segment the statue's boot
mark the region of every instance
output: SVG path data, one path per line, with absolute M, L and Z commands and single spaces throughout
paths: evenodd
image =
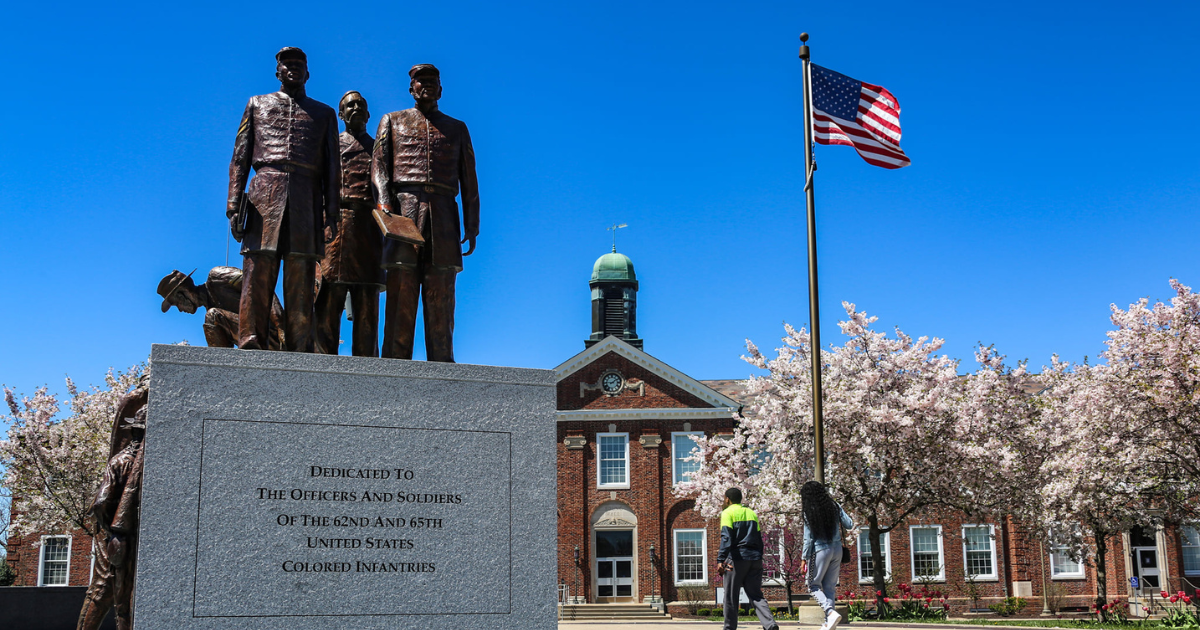
M 324 280 L 316 294 L 313 332 L 315 352 L 326 354 L 338 354 L 340 337 L 340 329 L 347 289 L 347 285 Z
M 97 592 L 93 590 L 97 585 L 94 581 L 85 598 L 77 624 L 77 630 L 98 630 L 108 612 L 112 608 L 113 596 L 111 587 L 107 584 L 101 585 Z
M 271 306 L 279 271 L 279 257 L 273 254 L 248 254 L 243 256 L 243 278 L 242 291 L 239 304 L 239 341 L 238 346 L 242 349 L 267 349 L 269 334 Z M 312 306 L 311 300 L 307 306 L 311 312 Z M 310 280 L 309 289 L 311 295 L 312 284 Z M 285 298 L 287 293 L 285 283 Z M 287 330 L 289 336 L 292 330 Z
M 426 352 L 428 361 L 445 362 L 454 363 L 453 338 L 454 324 L 456 269 L 443 267 L 429 267 L 425 274 L 422 293 L 424 313 Z
M 109 557 L 107 544 L 100 538 L 101 534 L 97 534 L 98 540 L 93 543 L 94 560 L 91 581 L 85 596 L 84 602 L 77 622 L 77 630 L 98 630 L 108 611 L 112 608 L 114 596 L 114 574 Z
M 301 352 L 313 352 L 314 291 L 316 278 L 315 274 L 316 270 L 314 262 L 310 258 L 288 255 L 283 260 L 283 302 L 285 317 L 285 346 L 288 351 Z M 267 295 L 266 307 L 269 314 L 270 295 Z M 267 339 L 265 329 L 260 338 Z
M 388 269 L 386 276 L 386 289 L 387 293 L 385 307 L 384 336 L 382 351 L 382 356 L 386 358 L 412 359 L 418 301 L 421 288 L 421 284 L 416 265 L 405 265 L 400 267 Z
M 352 352 L 354 356 L 379 357 L 378 325 L 379 311 L 379 292 L 376 285 L 355 285 L 350 288 L 351 312 L 355 315 L 352 324 Z

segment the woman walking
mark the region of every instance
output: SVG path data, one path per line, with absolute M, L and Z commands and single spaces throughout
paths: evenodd
M 821 630 L 834 630 L 842 619 L 834 609 L 836 588 L 842 560 L 842 531 L 854 529 L 853 521 L 829 495 L 824 485 L 816 481 L 808 481 L 801 488 L 804 523 L 803 570 L 807 569 L 809 590 L 823 609 L 826 618 Z

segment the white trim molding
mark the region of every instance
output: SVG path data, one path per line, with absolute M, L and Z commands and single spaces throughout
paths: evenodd
M 612 432 L 610 433 L 596 433 L 596 471 L 597 487 L 601 489 L 629 489 L 631 476 L 630 465 L 629 432 Z M 624 441 L 624 453 L 623 457 L 624 473 L 624 482 L 603 483 L 603 443 L 605 437 L 621 437 Z
M 963 563 L 964 575 L 971 575 L 969 563 L 969 552 L 967 548 L 967 529 L 973 529 L 986 528 L 989 545 L 991 572 L 986 574 L 975 574 L 973 578 L 977 581 L 998 581 L 995 527 L 993 524 L 962 524 Z M 981 550 L 974 550 L 973 552 L 977 553 Z
M 678 586 L 685 585 L 707 585 L 708 581 L 707 566 L 708 559 L 707 552 L 707 529 L 673 529 L 672 542 L 673 575 L 674 584 Z M 678 535 L 681 533 L 699 533 L 701 537 L 700 544 L 700 548 L 702 556 L 701 570 L 703 577 L 699 580 L 691 580 L 681 581 L 679 578 L 679 540 Z
M 614 336 L 608 336 L 598 343 L 574 356 L 555 368 L 556 378 L 559 381 L 573 374 L 608 353 L 614 353 L 626 359 L 717 408 L 725 408 L 727 418 L 741 407 L 739 403 L 677 370 L 658 359 Z
M 868 538 L 869 528 L 864 527 L 859 529 L 859 543 L 856 547 L 857 565 L 857 570 L 858 580 L 860 584 L 868 584 L 873 583 L 873 576 L 864 577 L 862 571 L 862 563 L 864 558 L 870 557 L 862 552 L 869 546 L 869 542 Z M 890 531 L 888 532 L 882 532 L 880 537 L 884 560 L 885 580 L 890 579 L 892 572 L 892 566 L 890 552 Z
M 929 524 L 927 525 L 910 525 L 909 531 L 910 567 L 911 575 L 914 582 L 919 581 L 920 577 L 915 568 L 915 556 L 916 552 L 914 542 L 913 531 L 917 529 L 932 529 L 936 530 L 937 550 L 938 556 L 939 572 L 936 576 L 931 576 L 931 580 L 935 582 L 945 582 L 945 567 L 944 538 L 942 526 L 937 524 Z
M 676 450 L 676 436 L 690 436 L 692 435 L 703 436 L 704 432 L 694 431 L 677 431 L 671 433 L 671 456 L 672 486 L 676 486 L 687 481 L 686 479 L 682 480 L 679 479 L 680 474 L 678 468 L 680 461 L 680 455 Z M 686 441 L 691 444 L 691 448 L 683 457 L 690 456 L 694 451 L 698 449 L 698 445 L 689 438 Z
M 1181 568 L 1185 576 L 1191 577 L 1200 575 L 1200 528 L 1195 524 L 1187 524 L 1179 528 L 1180 545 L 1182 564 Z M 1189 548 L 1196 550 L 1190 559 L 1188 552 Z
M 1051 580 L 1069 580 L 1084 579 L 1086 576 L 1083 559 L 1077 562 L 1069 558 L 1068 547 L 1064 545 L 1051 546 L 1047 552 L 1050 571 L 1050 576 Z M 1077 567 L 1077 571 L 1055 573 L 1055 562 L 1054 558 L 1056 554 L 1066 559 Z
M 71 549 L 73 541 L 73 537 L 69 535 L 42 535 L 40 539 L 38 562 L 37 586 L 68 586 L 70 582 L 70 569 Z M 48 539 L 67 539 L 65 567 L 65 573 L 66 581 L 61 584 L 48 584 L 44 583 L 45 576 L 44 576 L 46 544 Z
M 606 409 L 563 411 L 556 412 L 557 422 L 596 421 L 649 420 L 691 420 L 714 419 L 728 419 L 736 417 L 736 409 L 686 408 L 654 408 L 652 409 Z

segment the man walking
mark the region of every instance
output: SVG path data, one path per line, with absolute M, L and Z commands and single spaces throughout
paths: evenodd
M 757 516 L 754 511 L 741 505 L 742 493 L 739 488 L 730 488 L 725 493 L 721 518 L 721 540 L 717 558 L 719 574 L 723 576 L 724 596 L 723 604 L 724 630 L 735 630 L 737 626 L 739 606 L 739 591 L 744 590 L 760 621 L 764 630 L 778 630 L 778 625 L 772 615 L 762 592 L 763 544 Z

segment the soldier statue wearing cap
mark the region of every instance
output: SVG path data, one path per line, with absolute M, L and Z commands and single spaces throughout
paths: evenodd
M 426 241 L 421 247 L 389 239 L 385 245 L 384 260 L 387 295 L 382 356 L 408 359 L 412 358 L 418 297 L 423 300 L 426 352 L 429 361 L 454 362 L 453 338 L 456 274 L 462 270 L 462 257 L 473 252 L 479 230 L 479 202 L 474 153 L 466 124 L 439 111 L 437 102 L 442 92 L 439 70 L 431 64 L 419 64 L 410 69 L 410 88 L 416 107 L 385 115 L 379 124 L 370 173 L 379 209 L 385 212 L 402 214 L 412 219 Z M 456 195 L 461 195 L 462 220 L 460 225 Z M 460 244 L 469 242 L 468 250 L 463 254 Z
M 375 207 L 370 181 L 370 169 L 374 141 L 365 129 L 370 116 L 366 101 L 358 91 L 349 91 L 340 100 L 338 112 L 347 129 L 339 136 L 341 165 L 340 218 L 337 235 L 326 235 L 325 256 L 321 264 L 321 281 L 316 300 L 315 346 L 317 352 L 337 355 L 342 315 L 349 295 L 353 322 L 352 355 L 378 357 L 379 292 L 384 288 L 381 261 L 383 236 L 372 214 Z
M 206 309 L 203 327 L 206 342 L 209 347 L 236 347 L 239 336 L 239 311 L 243 285 L 243 271 L 235 267 L 219 266 L 210 270 L 205 283 L 196 285 L 189 274 L 174 270 L 160 281 L 157 291 L 163 298 L 162 310 L 165 314 L 173 305 L 181 312 L 194 313 L 201 307 Z M 272 290 L 271 300 L 270 323 L 267 347 L 272 350 L 282 350 L 284 346 L 283 339 L 284 311 L 278 299 Z
M 93 500 L 92 513 L 99 530 L 94 548 L 93 574 L 77 624 L 77 630 L 97 630 L 109 609 L 115 609 L 117 630 L 130 630 L 132 626 L 132 600 L 136 562 L 138 525 L 143 455 L 143 440 L 146 424 L 147 384 L 144 379 L 133 391 L 122 397 L 117 406 L 110 437 L 110 450 L 102 481 Z
M 312 335 L 316 260 L 323 256 L 325 237 L 332 237 L 337 231 L 340 173 L 337 118 L 332 108 L 306 96 L 305 89 L 308 73 L 306 56 L 300 49 L 288 47 L 276 54 L 280 92 L 251 97 L 240 122 L 230 167 L 227 213 L 233 235 L 242 242 L 244 279 L 240 299 L 239 348 L 264 349 L 268 347 L 271 301 L 282 261 L 286 350 L 313 351 Z M 252 167 L 255 175 L 245 190 Z

